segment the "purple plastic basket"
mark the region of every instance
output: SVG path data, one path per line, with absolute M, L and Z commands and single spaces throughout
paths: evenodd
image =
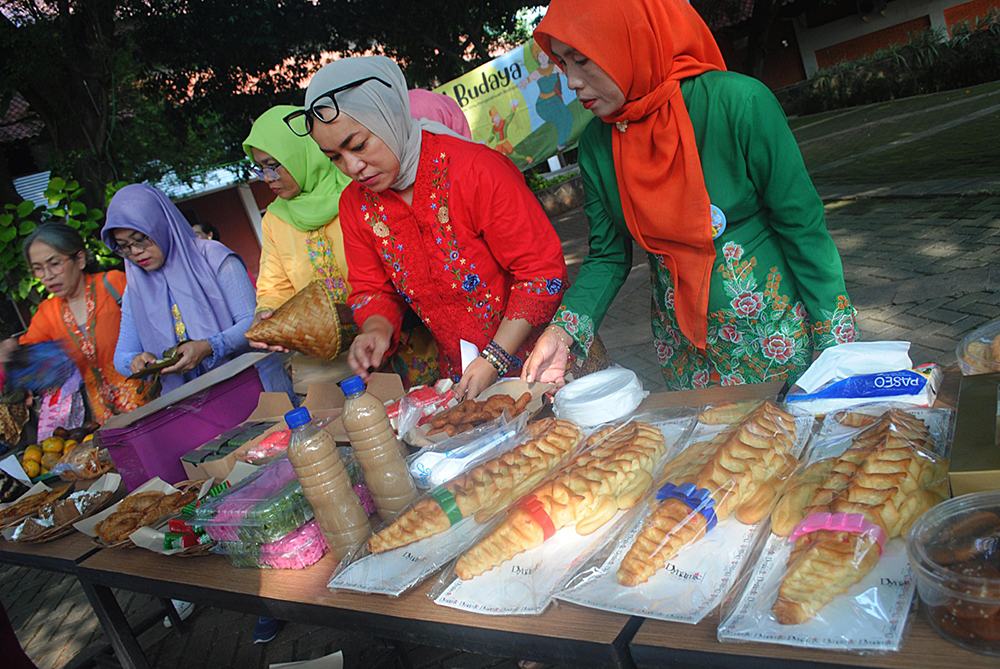
M 122 428 L 103 428 L 98 433 L 101 445 L 107 448 L 116 467 L 130 492 L 156 475 L 171 484 L 187 479 L 180 457 L 245 421 L 256 407 L 263 388 L 255 367 L 251 366 L 195 395 L 188 397 Z

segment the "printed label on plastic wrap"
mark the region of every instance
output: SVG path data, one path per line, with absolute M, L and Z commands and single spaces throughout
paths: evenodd
M 755 641 L 805 647 L 849 650 L 898 651 L 915 587 L 903 540 L 895 539 L 887 544 L 877 567 L 859 582 L 824 606 L 815 617 L 802 624 L 782 626 L 771 614 L 771 606 L 785 570 L 793 546 L 786 538 L 772 535 L 769 540 L 732 615 L 720 624 L 717 634 L 720 640 Z
M 863 651 L 896 651 L 900 645 L 915 588 L 915 584 L 902 537 L 889 540 L 875 567 L 857 583 L 822 607 L 815 616 L 801 624 L 783 625 L 777 622 L 771 611 L 794 545 L 788 538 L 771 534 L 749 576 L 744 591 L 724 611 L 718 632 L 719 640 L 767 642 L 801 647 Z M 842 454 L 864 428 L 845 426 L 839 412 L 827 416 L 815 438 L 807 465 Z M 934 440 L 936 455 L 946 456 L 950 453 L 954 424 L 954 412 L 946 409 L 908 407 L 903 410 L 926 423 Z M 898 404 L 866 404 L 850 411 L 876 417 Z
M 646 502 L 605 562 L 596 569 L 582 572 L 569 581 L 567 587 L 554 595 L 556 599 L 602 610 L 686 623 L 697 624 L 721 603 L 751 553 L 766 522 L 746 526 L 732 516 L 722 521 L 710 532 L 693 544 L 686 547 L 646 582 L 634 587 L 624 586 L 617 581 L 618 568 L 641 530 L 643 523 L 654 509 Z M 796 457 L 803 452 L 812 433 L 813 417 L 802 413 L 794 413 L 796 421 L 796 437 L 792 452 Z M 687 446 L 710 439 L 730 426 L 710 426 L 699 423 L 687 442 Z
M 627 512 L 619 511 L 611 520 L 590 535 L 581 535 L 571 526 L 560 529 L 540 546 L 524 552 L 483 574 L 464 581 L 451 574 L 452 581 L 433 599 L 436 603 L 453 608 L 484 614 L 503 615 L 536 615 L 544 612 L 567 577 L 598 547 Z M 676 449 L 692 423 L 692 415 L 682 418 L 648 422 L 662 432 L 667 444 L 666 455 L 656 469 L 660 469 Z M 643 420 L 642 415 L 632 419 Z

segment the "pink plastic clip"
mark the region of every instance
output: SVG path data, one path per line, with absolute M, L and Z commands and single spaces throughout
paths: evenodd
M 812 513 L 799 523 L 789 537 L 789 541 L 794 541 L 801 536 L 820 530 L 840 531 L 871 536 L 875 540 L 881 556 L 887 538 L 884 530 L 877 525 L 866 520 L 864 514 L 832 513 Z

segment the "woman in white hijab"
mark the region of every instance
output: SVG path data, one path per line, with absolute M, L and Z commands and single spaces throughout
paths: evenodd
M 322 68 L 309 83 L 305 108 L 285 118 L 296 134 L 309 134 L 339 169 L 354 180 L 341 197 L 340 212 L 352 291 L 348 301 L 362 333 L 355 339 L 348 356 L 352 368 L 363 376 L 380 367 L 397 345 L 402 317 L 409 305 L 438 341 L 442 375 L 457 380 L 456 393 L 473 397 L 501 376 L 516 375 L 528 351 L 554 314 L 567 285 L 565 264 L 559 239 L 519 171 L 506 157 L 484 146 L 470 142 L 438 122 L 411 119 L 405 79 L 397 65 L 386 57 L 340 59 Z M 463 365 L 461 341 L 471 342 L 481 353 L 479 357 Z

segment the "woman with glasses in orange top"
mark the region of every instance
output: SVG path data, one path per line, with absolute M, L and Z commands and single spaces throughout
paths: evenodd
M 102 423 L 114 415 L 130 411 L 142 405 L 143 383 L 126 379 L 114 369 L 113 360 L 121 318 L 120 301 L 126 287 L 126 275 L 118 270 L 101 273 L 87 273 L 88 260 L 84 241 L 76 231 L 63 223 L 49 223 L 39 227 L 24 240 L 23 249 L 25 260 L 34 276 L 40 280 L 51 296 L 40 304 L 25 334 L 16 342 L 9 340 L 3 344 L 0 359 L 5 360 L 18 344 L 24 345 L 50 341 L 60 341 L 83 377 L 87 396 L 95 420 Z

